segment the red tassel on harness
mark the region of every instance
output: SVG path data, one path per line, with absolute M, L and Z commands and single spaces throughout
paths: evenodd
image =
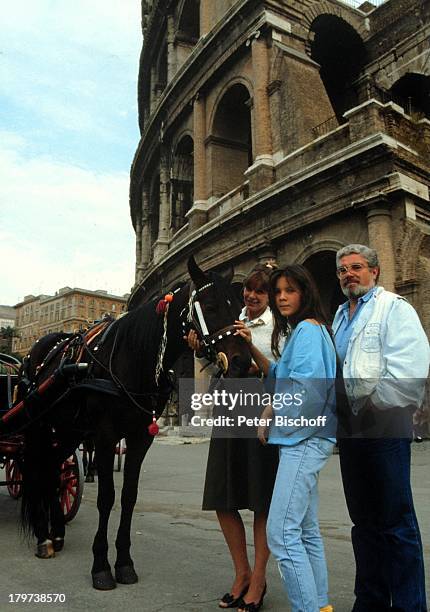
M 148 426 L 148 431 L 150 435 L 154 436 L 158 434 L 159 432 L 159 427 L 157 423 L 156 422 L 155 411 L 153 411 L 152 423 Z
M 156 307 L 156 313 L 159 315 L 165 313 L 169 304 L 169 303 L 173 301 L 173 293 L 169 293 L 164 296 L 164 298 L 160 299 Z

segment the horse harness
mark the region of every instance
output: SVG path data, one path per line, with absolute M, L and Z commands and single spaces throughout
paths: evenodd
M 190 294 L 188 305 L 181 312 L 183 335 L 187 335 L 190 329 L 195 329 L 203 348 L 203 352 L 208 361 L 218 366 L 220 370 L 219 375 L 226 372 L 228 368 L 228 359 L 225 353 L 216 350 L 216 346 L 219 342 L 228 337 L 234 335 L 235 331 L 234 325 L 226 326 L 214 332 L 210 333 L 200 304 L 200 298 L 202 293 L 207 289 L 215 286 L 215 282 L 209 282 L 201 287 L 194 289 Z M 227 297 L 227 303 L 230 308 L 232 303 Z
M 164 386 L 159 384 L 163 373 L 163 363 L 167 340 L 167 320 L 170 303 L 178 289 L 158 302 L 156 308 L 157 314 L 164 314 L 163 331 L 157 359 L 155 380 L 158 390 L 138 395 L 149 397 L 153 410 L 149 410 L 136 400 L 137 394 L 128 391 L 111 369 L 111 359 L 115 348 L 118 329 L 115 335 L 108 366 L 104 364 L 97 358 L 97 354 L 118 320 L 107 317 L 84 331 L 72 334 L 64 334 L 51 349 L 43 360 L 35 369 L 35 380 L 30 380 L 30 354 L 24 359 L 21 382 L 25 389 L 25 399 L 15 404 L 1 420 L 3 424 L 24 409 L 28 410 L 27 403 L 33 399 L 38 400 L 42 394 L 60 380 L 66 383 L 66 390 L 60 390 L 60 394 L 49 403 L 48 410 L 73 390 L 85 389 L 120 397 L 123 393 L 139 410 L 153 417 L 148 429 L 153 436 L 156 432 L 156 409 L 160 403 L 160 397 L 168 397 L 174 385 L 166 373 L 163 377 Z M 188 304 L 180 313 L 183 333 L 185 336 L 191 328 L 195 329 L 202 344 L 205 355 L 209 362 L 215 363 L 219 368 L 218 377 L 228 369 L 228 359 L 225 353 L 216 351 L 216 345 L 222 340 L 234 334 L 235 329 L 232 324 L 210 334 L 200 303 L 201 293 L 214 286 L 214 282 L 210 282 L 190 292 Z M 37 379 L 60 354 L 60 366 L 41 384 L 37 384 Z M 110 379 L 93 377 L 92 372 L 96 363 L 110 375 Z M 87 362 L 82 361 L 85 354 L 89 357 Z M 227 305 L 232 306 L 230 301 L 227 297 Z

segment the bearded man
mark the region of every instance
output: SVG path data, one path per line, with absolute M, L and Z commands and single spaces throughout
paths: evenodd
M 406 612 L 427 612 L 423 554 L 420 532 L 413 504 L 410 476 L 412 421 L 413 412 L 422 404 L 429 365 L 429 343 L 415 310 L 405 299 L 377 285 L 380 269 L 376 251 L 363 245 L 351 244 L 339 250 L 336 257 L 337 273 L 342 291 L 348 299 L 337 311 L 333 325 L 336 347 L 342 365 L 347 401 L 339 416 L 339 451 L 343 484 L 348 509 L 353 525 L 351 534 L 356 564 L 355 601 L 352 612 L 384 612 L 390 610 Z

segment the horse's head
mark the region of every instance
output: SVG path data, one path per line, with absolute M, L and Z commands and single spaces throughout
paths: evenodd
M 188 270 L 195 287 L 190 300 L 189 315 L 211 360 L 216 361 L 227 377 L 240 377 L 246 375 L 251 365 L 251 356 L 247 343 L 240 337 L 234 335 L 233 323 L 239 316 L 241 309 L 241 305 L 235 294 L 231 285 L 232 273 L 227 278 L 212 273 L 208 274 L 202 271 L 191 255 L 188 261 Z

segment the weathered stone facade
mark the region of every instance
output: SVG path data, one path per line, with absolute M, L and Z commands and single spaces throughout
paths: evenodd
M 185 276 L 186 260 L 192 252 L 204 269 L 234 265 L 236 281 L 240 281 L 252 265 L 274 255 L 279 262 L 303 262 L 314 274 L 332 313 L 340 298 L 334 271 L 334 252 L 346 243 L 361 242 L 377 248 L 382 263 L 381 284 L 406 296 L 418 310 L 426 329 L 430 334 L 430 204 L 430 4 L 424 0 L 390 0 L 375 8 L 368 1 L 358 10 L 336 0 L 155 0 L 142 2 L 144 39 L 139 78 L 139 118 L 142 137 L 132 165 L 130 197 L 131 215 L 136 234 L 136 283 L 144 283 L 148 298 L 167 289 Z

